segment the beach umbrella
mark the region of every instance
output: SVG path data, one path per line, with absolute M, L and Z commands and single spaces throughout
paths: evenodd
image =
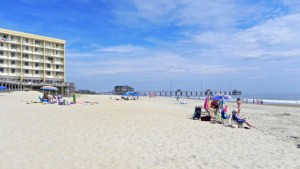
M 39 89 L 43 90 L 45 92 L 46 91 L 50 91 L 48 92 L 52 91 L 56 91 L 56 96 L 57 94 L 57 92 L 58 88 L 51 86 L 44 86 Z
M 59 90 L 58 89 L 58 88 L 51 86 L 44 86 L 40 88 L 42 90 L 55 91 Z
M 228 100 L 232 97 L 228 95 L 216 95 L 214 96 L 213 96 L 212 100 L 222 100 L 220 99 Z
M 8 88 L 5 86 L 0 86 L 0 90 L 6 90 Z

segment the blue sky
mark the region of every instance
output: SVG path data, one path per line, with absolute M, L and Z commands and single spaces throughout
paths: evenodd
M 88 89 L 96 91 L 112 91 L 115 85 L 129 85 L 138 90 L 170 90 L 172 81 L 172 89 L 193 90 L 191 91 L 201 90 L 201 80 L 203 90 L 209 88 L 217 91 L 237 88 L 247 93 L 300 93 L 299 87 L 300 83 L 300 1 L 296 0 L 165 0 L 117 0 L 113 1 L 103 0 L 16 0 L 1 2 L 0 19 L 2 28 L 63 39 L 67 40 L 66 57 L 67 81 L 75 82 L 78 89 Z

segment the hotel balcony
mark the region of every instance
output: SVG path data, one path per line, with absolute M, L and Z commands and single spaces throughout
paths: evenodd
M 27 57 L 23 57 L 22 60 L 25 61 L 32 61 L 32 58 L 31 57 L 25 58 Z
M 41 74 L 35 75 L 37 74 L 33 75 L 32 77 L 38 78 L 42 78 L 45 77 Z
M 35 70 L 43 70 L 45 69 L 41 66 L 37 67 L 32 68 Z
M 0 50 L 4 50 L 2 51 L 7 50 L 8 50 L 7 46 L 2 46 L 1 48 L 0 46 Z
M 13 44 L 19 44 L 22 42 L 19 40 L 14 40 L 16 39 L 11 40 L 9 37 L 8 40 L 3 40 L 5 41 L 1 40 L 1 42 Z
M 9 57 L 6 55 L 0 55 L 0 58 L 7 59 Z
M 33 52 L 30 50 L 23 50 L 23 54 L 24 53 L 32 54 Z
M 33 62 L 37 62 L 40 63 L 45 61 L 42 59 L 33 59 L 32 63 Z
M 32 52 L 36 55 L 44 55 L 44 53 L 39 51 Z
M 17 48 L 12 48 L 14 49 L 7 49 L 7 51 L 20 53 L 21 51 L 21 50 Z
M 9 73 L 9 76 L 20 76 L 22 74 L 18 73 Z
M 55 55 L 51 53 L 47 53 L 44 55 L 49 56 L 53 56 Z

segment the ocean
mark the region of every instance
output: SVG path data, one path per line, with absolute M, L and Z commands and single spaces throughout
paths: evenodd
M 237 101 L 236 100 L 236 98 L 241 98 L 244 102 L 253 103 L 253 99 L 255 100 L 255 104 L 257 100 L 261 101 L 262 100 L 264 104 L 287 104 L 296 105 L 300 105 L 300 93 L 295 93 L 291 94 L 287 93 L 283 93 L 279 94 L 247 94 L 237 95 L 231 96 L 230 100 L 228 101 L 233 102 Z M 198 96 L 190 95 L 188 96 L 182 96 L 182 98 L 186 98 L 188 97 L 194 99 L 205 99 L 205 96 Z M 175 97 L 174 95 L 173 97 Z
M 263 103 L 272 104 L 287 104 L 300 105 L 300 93 L 292 93 L 294 94 L 288 93 L 280 93 L 276 94 L 243 94 L 239 96 L 233 96 L 232 99 L 234 99 L 238 97 L 242 98 L 245 101 L 252 103 L 253 101 L 254 98 L 256 102 L 256 99 L 263 100 Z
M 244 93 L 241 95 L 235 95 L 231 96 L 232 98 L 228 101 L 232 102 L 236 102 L 236 98 L 241 98 L 245 102 L 252 103 L 253 99 L 257 100 L 262 100 L 264 104 L 285 104 L 300 105 L 300 93 L 280 93 L 276 94 L 272 93 L 256 93 L 258 94 L 252 93 Z M 172 96 L 171 97 L 177 97 L 176 94 L 180 96 L 177 96 L 181 98 L 200 99 L 198 98 L 203 99 L 207 98 L 204 95 L 200 96 L 200 92 L 188 92 L 182 91 L 184 92 L 172 92 Z M 165 96 L 170 97 L 170 93 L 171 92 L 167 92 L 161 91 L 163 92 L 156 92 L 157 97 L 158 96 Z M 140 92 L 140 94 L 148 94 L 148 92 Z

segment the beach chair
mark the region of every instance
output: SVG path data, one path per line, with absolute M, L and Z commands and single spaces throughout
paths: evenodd
M 221 117 L 220 113 L 221 115 L 219 108 L 217 108 L 214 110 L 214 114 L 216 122 L 221 122 Z
M 233 110 L 232 113 L 231 123 L 232 127 L 237 126 L 239 127 L 237 128 L 242 128 L 243 126 L 244 120 L 240 119 L 238 119 L 236 113 L 237 115 L 237 110 Z
M 48 99 L 44 99 L 39 96 L 39 100 L 43 103 L 48 103 L 49 102 Z
M 193 120 L 198 119 L 202 118 L 201 117 L 201 107 L 200 106 L 196 106 L 195 109 L 193 117 Z
M 225 113 L 224 109 L 221 113 L 221 120 L 223 125 L 229 125 L 227 126 L 231 125 L 229 123 L 230 115 L 226 115 L 226 111 Z

